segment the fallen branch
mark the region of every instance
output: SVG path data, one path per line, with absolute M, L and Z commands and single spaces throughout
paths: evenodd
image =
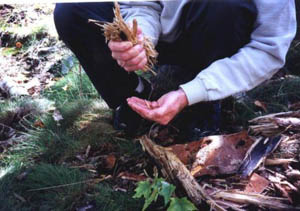
M 284 198 L 270 197 L 266 196 L 257 194 L 248 194 L 241 192 L 237 192 L 221 191 L 214 194 L 213 197 L 218 198 L 216 199 L 221 199 L 238 203 L 245 204 L 253 204 L 260 207 L 265 207 L 280 210 L 300 210 L 300 207 L 295 207 L 282 203 L 288 200 Z
M 254 119 L 249 121 L 251 123 L 256 125 L 249 126 L 250 130 L 255 134 L 261 134 L 265 136 L 272 136 L 283 132 L 287 130 L 300 131 L 300 111 L 291 111 L 289 112 L 283 112 L 279 113 L 271 114 L 264 116 L 258 117 Z
M 162 168 L 162 172 L 164 175 L 166 177 L 174 183 L 176 184 L 180 183 L 185 190 L 188 196 L 192 201 L 195 205 L 200 206 L 202 199 L 208 204 L 215 210 L 222 210 L 222 211 L 226 210 L 219 205 L 210 197 L 208 195 L 191 174 L 184 164 L 179 160 L 175 154 L 165 148 L 155 144 L 153 141 L 146 136 L 140 137 L 140 142 L 145 150 L 151 155 Z

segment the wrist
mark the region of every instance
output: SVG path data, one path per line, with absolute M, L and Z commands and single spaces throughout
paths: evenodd
M 181 110 L 187 106 L 188 106 L 188 100 L 186 95 L 183 89 L 179 88 L 176 92 L 178 93 L 178 97 L 180 105 Z

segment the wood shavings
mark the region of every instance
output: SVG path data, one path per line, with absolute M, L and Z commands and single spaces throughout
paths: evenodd
M 111 40 L 114 41 L 129 41 L 134 45 L 135 45 L 139 43 L 137 35 L 138 24 L 136 20 L 134 19 L 132 24 L 132 28 L 131 28 L 127 25 L 122 17 L 119 4 L 115 1 L 115 7 L 114 12 L 115 16 L 113 22 L 111 23 L 105 23 L 100 21 L 94 20 L 89 19 L 89 22 L 95 23 L 97 25 L 101 27 L 102 27 L 106 41 L 107 42 Z M 155 64 L 157 63 L 156 59 L 158 55 L 158 54 L 150 38 L 145 36 L 142 44 L 146 52 L 147 62 L 146 66 L 144 67 L 143 71 L 149 71 L 156 75 L 156 74 L 152 69 Z

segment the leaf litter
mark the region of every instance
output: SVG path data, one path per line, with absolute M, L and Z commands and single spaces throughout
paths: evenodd
M 194 142 L 183 144 L 174 144 L 174 138 L 167 129 L 159 134 L 165 141 L 166 147 L 157 146 L 154 142 L 148 142 L 149 137 L 142 139 L 141 143 L 152 158 L 143 155 L 135 157 L 125 153 L 121 153 L 118 144 L 122 142 L 122 135 L 116 134 L 114 141 L 103 143 L 99 145 L 89 144 L 74 156 L 63 161 L 68 163 L 72 167 L 86 170 L 101 181 L 106 181 L 114 186 L 114 190 L 121 190 L 126 192 L 134 189 L 136 181 L 150 181 L 149 174 L 155 172 L 153 158 L 157 161 L 158 166 L 162 166 L 162 174 L 176 185 L 182 188 L 196 206 L 202 207 L 200 200 L 207 202 L 212 209 L 221 210 L 227 209 L 240 210 L 247 210 L 255 207 L 262 210 L 275 209 L 299 210 L 299 205 L 298 201 L 300 184 L 299 151 L 300 144 L 299 127 L 299 102 L 292 102 L 290 107 L 293 112 L 276 113 L 259 117 L 251 120 L 248 132 L 244 131 L 240 133 L 206 137 Z M 45 64 L 47 59 L 52 58 L 56 48 L 64 48 L 61 44 L 56 44 L 48 35 L 40 33 L 41 38 L 36 47 L 23 51 L 27 39 L 9 35 L 8 31 L 0 34 L 2 48 L 17 48 L 12 55 L 3 57 L 5 61 L 0 76 L 6 83 L 0 86 L 1 97 L 5 99 L 15 95 L 37 95 L 56 78 L 51 69 L 54 64 Z M 8 23 L 16 23 L 29 24 L 32 20 L 28 18 L 26 12 L 8 5 L 0 6 L 0 12 L 6 19 Z M 192 205 L 185 199 L 171 199 L 171 207 L 181 206 L 193 211 Z M 80 132 L 94 131 L 88 128 L 96 122 L 98 117 L 94 116 L 92 121 L 86 121 L 80 125 Z M 257 162 L 251 166 L 251 171 L 244 177 L 240 177 L 240 168 L 244 163 L 245 169 L 250 168 L 249 163 L 257 157 Z M 269 111 L 268 104 L 261 100 L 256 100 L 253 104 L 264 112 Z M 14 129 L 3 125 L 1 134 L 7 134 L 8 139 L 14 136 Z M 64 118 L 57 109 L 52 109 L 54 120 L 59 123 Z M 264 143 L 259 148 L 268 148 L 264 152 L 255 154 L 255 146 Z M 44 121 L 38 120 L 33 125 L 38 128 L 45 128 Z M 92 204 L 88 202 L 83 206 L 77 208 L 81 210 L 93 208 Z M 269 144 L 269 137 L 280 136 L 275 144 Z M 15 197 L 22 202 L 26 201 L 26 197 L 15 193 Z M 18 72 L 13 67 L 17 65 L 26 67 Z M 11 91 L 12 87 L 19 87 L 19 91 Z M 69 89 L 67 84 L 63 89 Z M 152 135 L 153 140 L 158 138 Z

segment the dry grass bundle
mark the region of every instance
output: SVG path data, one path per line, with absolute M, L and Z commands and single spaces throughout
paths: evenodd
M 119 3 L 115 2 L 115 7 L 114 11 L 115 17 L 112 23 L 105 23 L 95 20 L 91 20 L 90 18 L 89 22 L 92 22 L 101 27 L 102 27 L 107 43 L 109 40 L 116 41 L 129 41 L 134 45 L 138 44 L 137 31 L 138 25 L 136 20 L 134 19 L 133 21 L 132 28 L 127 25 L 121 15 Z M 153 44 L 150 39 L 151 38 L 145 37 L 144 38 L 143 45 L 146 52 L 147 60 L 148 61 L 143 71 L 151 71 L 155 76 L 156 74 L 152 69 L 156 62 L 156 59 L 158 55 Z

